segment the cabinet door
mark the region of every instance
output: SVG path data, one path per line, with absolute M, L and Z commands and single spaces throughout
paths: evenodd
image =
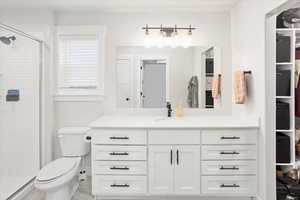
M 149 189 L 150 193 L 159 194 L 168 194 L 173 193 L 174 169 L 175 156 L 174 151 L 171 146 L 150 146 L 149 149 Z
M 200 146 L 175 146 L 173 149 L 175 156 L 175 161 L 174 166 L 175 164 L 174 179 L 174 183 L 175 193 L 178 194 L 199 194 L 200 192 Z

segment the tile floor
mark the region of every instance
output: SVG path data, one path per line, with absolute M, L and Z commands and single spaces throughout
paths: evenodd
M 91 194 L 91 179 L 89 179 L 86 181 L 81 183 L 79 187 L 79 189 L 76 193 L 72 200 L 94 200 Z M 33 191 L 22 200 L 45 200 L 45 196 L 44 192 L 41 192 L 37 190 L 35 190 Z

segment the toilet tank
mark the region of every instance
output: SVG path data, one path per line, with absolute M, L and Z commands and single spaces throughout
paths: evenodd
M 62 156 L 67 157 L 74 157 L 87 155 L 90 151 L 90 144 L 86 139 L 87 134 L 89 130 L 89 128 L 85 127 L 65 127 L 67 128 L 62 128 L 58 130 L 58 136 L 61 149 L 62 153 Z

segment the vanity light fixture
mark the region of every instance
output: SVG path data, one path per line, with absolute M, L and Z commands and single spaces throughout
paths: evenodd
M 188 27 L 177 27 L 177 24 L 173 27 L 163 27 L 165 26 L 161 25 L 158 27 L 149 27 L 148 24 L 144 27 L 142 27 L 142 30 L 145 30 L 145 39 L 144 43 L 146 47 L 162 47 L 166 46 L 173 47 L 181 46 L 185 48 L 187 48 L 191 45 L 192 41 L 192 31 L 196 29 L 197 28 L 193 28 L 191 25 Z M 188 32 L 180 33 L 179 35 L 179 31 L 182 31 L 180 30 L 186 31 Z M 152 31 L 150 35 L 150 30 L 154 30 Z M 157 30 L 159 30 L 159 33 L 157 33 Z

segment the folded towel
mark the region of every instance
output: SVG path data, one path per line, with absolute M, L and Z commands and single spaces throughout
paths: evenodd
M 220 94 L 221 77 L 221 76 L 218 74 L 213 76 L 212 85 L 212 96 L 214 99 L 218 99 Z
M 239 71 L 235 72 L 235 103 L 238 104 L 243 104 L 245 103 L 246 93 L 246 84 L 245 75 L 243 71 Z

